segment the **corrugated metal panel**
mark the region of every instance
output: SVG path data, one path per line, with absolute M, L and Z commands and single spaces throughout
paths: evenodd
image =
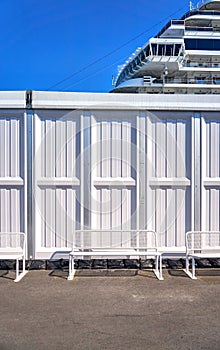
M 155 229 L 160 235 L 159 245 L 172 248 L 185 246 L 185 232 L 191 228 L 192 172 L 192 138 L 191 117 L 189 113 L 176 114 L 159 113 L 155 114 L 123 111 L 97 111 L 82 113 L 75 111 L 65 119 L 63 114 L 50 111 L 35 116 L 35 134 L 37 150 L 38 165 L 36 169 L 36 191 L 37 205 L 40 213 L 36 214 L 36 251 L 39 257 L 43 253 L 48 254 L 56 248 L 62 249 L 70 247 L 71 234 L 77 224 L 81 228 L 108 229 L 128 229 L 141 228 Z M 114 232 L 108 239 L 115 244 L 121 240 Z M 70 145 L 68 141 L 67 129 L 73 137 Z M 92 237 L 99 242 L 102 238 L 98 233 Z M 124 233 L 124 240 L 129 239 L 129 233 Z M 71 212 L 69 222 L 66 212 Z M 72 180 L 69 176 L 73 165 Z M 78 162 L 74 160 L 74 156 L 79 158 Z M 146 194 L 142 192 L 145 187 L 146 182 Z M 74 188 L 69 188 L 73 183 L 74 178 Z M 77 131 L 80 132 L 77 142 Z M 79 154 L 75 155 L 77 147 Z
M 0 232 L 16 232 L 25 231 L 25 211 L 24 200 L 25 192 L 24 187 L 25 183 L 24 158 L 24 115 L 19 112 L 1 111 L 0 114 L 0 189 Z
M 211 114 L 213 115 L 208 115 L 203 118 L 202 148 L 202 166 L 203 170 L 202 183 L 203 190 L 202 205 L 202 226 L 203 230 L 209 230 L 216 231 L 220 230 L 220 125 L 219 114 Z
M 135 219 L 135 212 L 136 208 L 132 205 L 132 201 L 136 203 L 136 180 L 134 171 L 136 164 L 136 160 L 133 156 L 132 148 L 136 147 L 134 135 L 135 125 L 135 119 L 136 115 L 131 113 L 105 112 L 105 116 L 97 112 L 92 114 L 91 141 L 92 168 L 91 197 L 91 227 L 95 229 L 110 229 L 114 230 L 121 229 L 131 229 L 136 226 Z M 109 238 L 115 246 L 120 239 L 117 233 L 113 233 Z M 127 240 L 127 234 L 123 233 L 123 240 Z
M 167 114 L 155 114 L 151 115 L 147 119 L 148 127 L 147 141 L 148 143 L 147 155 L 148 179 L 148 200 L 147 211 L 148 221 L 147 225 L 149 229 L 153 229 L 157 231 L 160 237 L 159 245 L 170 247 L 180 247 L 185 245 L 185 233 L 191 226 L 191 119 L 189 114 L 183 114 L 180 116 L 174 114 L 166 115 Z
M 79 229 L 80 215 L 80 119 L 80 115 L 73 113 L 51 113 L 39 113 L 34 116 L 34 162 L 35 170 L 34 174 L 35 178 L 35 219 L 36 255 L 41 256 L 57 249 L 64 249 L 71 246 L 72 238 L 72 233 L 75 227 Z

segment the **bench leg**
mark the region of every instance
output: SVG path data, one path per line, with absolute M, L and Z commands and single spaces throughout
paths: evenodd
M 197 279 L 195 275 L 195 260 L 196 259 L 192 258 L 192 272 L 190 271 L 189 264 L 189 258 L 190 257 L 186 256 L 186 269 L 184 269 L 184 272 L 192 279 Z
M 28 271 L 25 270 L 25 257 L 23 257 L 22 262 L 22 271 L 19 275 L 19 259 L 16 259 L 16 277 L 14 281 L 14 282 L 18 282 L 26 275 Z
M 195 279 L 196 279 L 195 272 L 195 260 L 196 259 L 192 258 L 192 278 Z
M 154 269 L 154 272 L 156 276 L 159 280 L 163 280 L 162 271 L 162 255 L 158 256 L 156 256 L 156 269 Z
M 73 279 L 75 275 L 74 261 L 74 257 L 70 256 L 69 259 L 69 274 L 67 279 L 69 280 L 73 280 Z
M 19 259 L 16 259 L 16 276 L 15 280 L 17 280 L 19 276 Z

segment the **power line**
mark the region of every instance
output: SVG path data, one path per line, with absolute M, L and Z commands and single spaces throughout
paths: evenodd
M 66 89 L 70 89 L 69 88 L 77 85 L 83 81 L 87 80 L 92 77 L 95 76 L 96 76 L 101 72 L 102 72 L 111 67 L 115 66 L 115 64 L 119 63 L 121 60 L 121 58 L 108 65 L 91 73 L 85 77 L 83 77 L 77 80 L 77 82 L 71 83 L 65 87 L 64 86 L 63 91 L 69 91 Z M 127 57 L 123 58 L 126 59 L 126 58 Z
M 103 56 L 99 58 L 75 72 L 65 78 L 61 80 L 49 87 L 46 91 L 48 91 L 69 80 L 75 76 L 83 72 L 93 66 L 102 61 L 106 58 L 112 55 L 131 43 L 139 38 L 145 34 L 161 24 L 165 21 L 166 21 L 171 17 L 172 17 L 179 12 L 185 9 L 186 8 L 186 4 L 185 6 L 179 9 L 165 18 L 149 28 L 144 31 L 140 33 L 123 44 L 119 46 L 113 50 Z M 188 4 L 187 7 L 188 9 Z

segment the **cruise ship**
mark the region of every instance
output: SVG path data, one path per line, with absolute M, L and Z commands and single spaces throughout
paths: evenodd
M 194 6 L 191 1 L 189 11 L 184 14 L 180 19 L 172 19 L 165 25 L 155 37 L 151 38 L 143 47 L 136 50 L 121 68 L 115 81 L 114 88 L 111 92 L 123 93 L 174 94 L 220 94 L 220 0 L 202 0 Z

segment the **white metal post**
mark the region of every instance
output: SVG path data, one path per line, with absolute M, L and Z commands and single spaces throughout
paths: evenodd
M 195 118 L 194 131 L 195 132 L 194 137 L 194 143 L 195 141 L 194 148 L 194 177 L 195 181 L 194 186 L 195 186 L 194 191 L 194 220 L 195 218 L 194 225 L 194 230 L 199 231 L 201 228 L 201 118 L 200 113 L 195 113 L 194 118 Z

